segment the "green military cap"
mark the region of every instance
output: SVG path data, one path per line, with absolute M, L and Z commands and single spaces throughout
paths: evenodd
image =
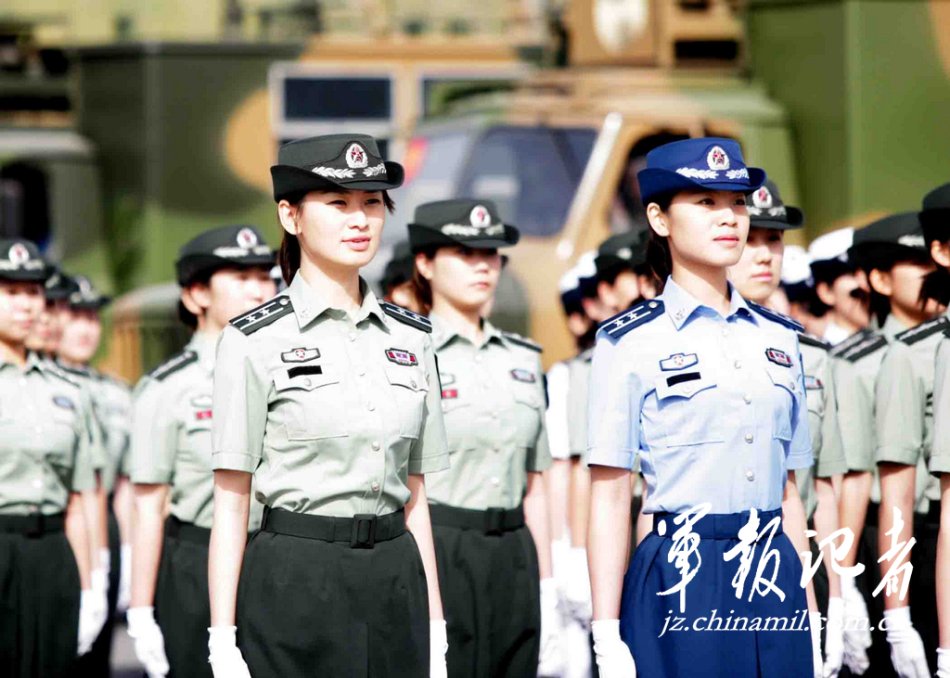
M 105 306 L 111 302 L 111 297 L 102 294 L 97 290 L 86 276 L 80 275 L 72 276 L 72 280 L 75 285 L 75 290 L 68 295 L 68 300 L 70 307 L 80 310 L 98 310 Z
M 400 241 L 394 246 L 392 256 L 385 267 L 383 275 L 380 280 L 380 286 L 384 292 L 391 288 L 411 280 L 414 269 L 414 257 L 409 245 L 408 241 Z
M 60 301 L 68 299 L 71 294 L 78 289 L 76 282 L 71 276 L 65 274 L 56 265 L 50 265 L 48 270 L 49 275 L 44 284 L 45 297 L 49 301 Z
M 28 240 L 20 238 L 0 239 L 0 279 L 11 281 L 45 282 L 50 274 L 50 269 L 34 243 Z
M 599 247 L 594 261 L 598 277 L 603 278 L 613 272 L 625 269 L 634 270 L 646 263 L 646 253 L 648 237 L 646 231 L 628 232 L 614 235 L 606 239 Z
M 923 200 L 922 210 L 918 216 L 927 242 L 938 240 L 942 241 L 950 238 L 950 182 L 934 189 L 925 196 Z
M 799 208 L 787 205 L 782 201 L 778 187 L 770 180 L 759 188 L 747 194 L 747 209 L 752 227 L 786 230 L 798 228 L 804 224 L 804 214 Z
M 918 261 L 925 263 L 930 261 L 929 254 L 920 222 L 916 212 L 905 212 L 887 216 L 855 231 L 853 242 L 848 254 L 850 259 L 858 265 L 867 270 L 874 268 L 889 267 L 899 261 Z
M 410 246 L 414 253 L 429 247 L 460 245 L 476 249 L 490 249 L 511 246 L 518 242 L 520 234 L 516 227 L 503 223 L 496 206 L 492 201 L 467 198 L 458 198 L 421 204 L 416 208 L 413 221 L 408 224 Z
M 391 190 L 400 186 L 404 179 L 404 169 L 399 163 L 384 161 L 374 138 L 364 134 L 332 134 L 298 140 L 283 145 L 278 151 L 278 164 L 271 167 L 274 201 L 316 190 L 329 190 L 340 189 L 372 191 Z
M 231 225 L 212 229 L 202 233 L 184 245 L 179 252 L 176 268 L 178 283 L 185 286 L 222 268 L 261 266 L 272 266 L 275 262 L 275 254 L 266 243 L 262 235 L 255 227 L 246 225 Z

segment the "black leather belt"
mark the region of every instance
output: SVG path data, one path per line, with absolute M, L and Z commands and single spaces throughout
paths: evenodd
M 191 523 L 182 521 L 174 516 L 169 516 L 166 521 L 165 526 L 165 535 L 170 538 L 186 541 L 206 546 L 210 543 L 211 530 L 208 528 L 204 528 Z
M 11 533 L 34 537 L 63 531 L 65 524 L 65 513 L 49 515 L 38 513 L 26 515 L 0 515 L 0 533 Z
M 352 548 L 372 549 L 376 542 L 392 540 L 406 532 L 404 509 L 380 517 L 374 514 L 358 514 L 350 518 L 312 515 L 265 507 L 261 531 L 337 543 L 347 543 Z
M 524 511 L 521 505 L 513 509 L 492 508 L 485 510 L 466 509 L 441 505 L 429 505 L 431 522 L 435 525 L 481 531 L 487 534 L 500 534 L 504 532 L 517 530 L 525 525 Z

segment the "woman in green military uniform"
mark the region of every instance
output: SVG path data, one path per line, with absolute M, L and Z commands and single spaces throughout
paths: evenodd
M 213 453 L 215 495 L 210 567 L 212 622 L 209 632 L 210 659 L 216 678 L 313 675 L 332 676 L 445 676 L 445 633 L 427 502 L 425 474 L 445 469 L 448 464 L 430 322 L 410 311 L 378 300 L 359 273 L 378 251 L 386 210 L 392 205 L 386 191 L 402 185 L 403 167 L 381 159 L 375 140 L 365 135 L 337 134 L 296 141 L 282 146 L 272 173 L 275 199 L 284 233 L 279 259 L 288 290 L 255 310 L 233 320 L 220 339 L 215 370 Z M 251 474 L 255 474 L 257 496 L 266 506 L 262 529 L 245 545 Z
M 91 463 L 90 406 L 83 390 L 56 366 L 27 350 L 25 342 L 45 303 L 43 283 L 49 273 L 34 244 L 22 239 L 0 241 L 0 492 L 0 674 L 17 678 L 45 678 L 69 675 L 80 639 L 86 649 L 99 630 L 81 622 L 81 606 L 88 607 L 90 559 L 87 527 L 78 493 L 94 490 L 96 482 Z
M 430 311 L 434 343 L 439 359 L 442 404 L 451 460 L 449 471 L 433 476 L 428 489 L 449 638 L 448 666 L 451 677 L 536 676 L 541 648 L 542 674 L 546 676 L 557 652 L 557 587 L 552 575 L 547 493 L 541 473 L 552 464 L 544 421 L 545 397 L 539 345 L 496 328 L 481 315 L 484 308 L 493 301 L 503 262 L 498 248 L 514 245 L 520 235 L 515 227 L 502 223 L 493 202 L 467 199 L 455 199 L 419 205 L 409 226 L 410 245 L 415 253 L 417 297 Z
M 269 273 L 276 258 L 255 227 L 236 225 L 207 230 L 183 246 L 176 264 L 177 278 L 182 288 L 180 314 L 183 320 L 197 331 L 185 349 L 143 378 L 136 390 L 132 445 L 131 478 L 135 485 L 136 520 L 134 529 L 132 595 L 127 617 L 137 656 L 151 676 L 164 676 L 169 670 L 174 677 L 211 676 L 211 668 L 204 659 L 204 635 L 210 623 L 207 576 L 213 493 L 211 418 L 215 344 L 227 322 L 273 296 L 276 290 Z M 256 529 L 261 513 L 252 513 L 243 530 Z M 164 510 L 170 496 L 170 516 Z

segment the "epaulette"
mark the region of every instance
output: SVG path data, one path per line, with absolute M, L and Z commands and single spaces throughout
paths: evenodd
M 249 335 L 288 314 L 293 312 L 292 302 L 287 295 L 280 295 L 251 310 L 244 314 L 231 319 L 230 324 L 243 333 Z
M 198 361 L 198 356 L 196 352 L 189 350 L 185 350 L 173 356 L 148 373 L 147 376 L 156 381 L 161 381 L 190 364 Z
M 896 335 L 896 339 L 908 345 L 912 345 L 938 332 L 941 332 L 947 329 L 950 323 L 946 316 L 942 315 L 938 317 L 925 322 L 913 328 L 904 331 Z
M 804 326 L 793 319 L 785 315 L 761 305 L 747 300 L 747 304 L 755 311 L 764 317 L 774 322 L 784 326 L 798 333 L 804 333 Z
M 832 346 L 830 353 L 833 357 L 839 357 L 856 345 L 864 341 L 874 333 L 868 329 L 862 329 L 852 335 L 836 345 Z
M 405 324 L 427 333 L 432 333 L 432 325 L 428 318 L 403 307 L 398 305 L 383 301 L 380 301 L 380 306 L 386 314 Z
M 664 303 L 660 300 L 645 300 L 627 310 L 609 318 L 600 324 L 599 329 L 607 333 L 612 339 L 617 340 L 628 332 L 661 316 L 665 310 Z
M 851 345 L 849 349 L 836 356 L 853 363 L 887 346 L 889 341 L 882 335 L 870 333 L 863 341 Z
M 502 334 L 505 338 L 518 345 L 536 352 L 540 353 L 543 351 L 543 347 L 529 339 L 512 332 L 503 331 Z
M 809 334 L 803 333 L 799 333 L 798 336 L 800 345 L 802 344 L 826 350 L 830 350 L 830 345 L 826 342 Z

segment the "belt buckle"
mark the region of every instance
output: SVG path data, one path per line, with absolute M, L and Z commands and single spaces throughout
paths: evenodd
M 490 508 L 485 511 L 485 534 L 492 535 L 501 535 L 503 532 L 505 510 L 500 508 Z
M 371 549 L 375 546 L 377 524 L 378 516 L 374 514 L 357 514 L 353 516 L 351 525 L 350 548 Z

